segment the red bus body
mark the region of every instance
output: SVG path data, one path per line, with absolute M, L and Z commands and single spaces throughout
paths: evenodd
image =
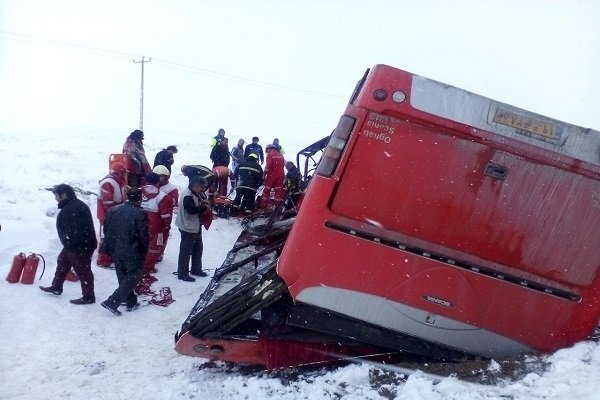
M 487 357 L 500 357 L 530 351 L 553 351 L 589 337 L 600 318 L 600 132 L 564 123 L 387 66 L 375 66 L 360 84 L 337 127 L 308 190 L 278 263 L 277 274 L 284 279 L 296 304 L 325 311 L 448 348 Z

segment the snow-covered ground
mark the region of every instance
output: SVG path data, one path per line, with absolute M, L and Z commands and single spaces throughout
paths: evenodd
M 0 271 L 3 275 L 0 284 L 0 400 L 77 399 L 329 399 L 541 399 L 600 399 L 600 348 L 596 342 L 585 342 L 548 356 L 545 366 L 514 381 L 488 386 L 463 382 L 451 377 L 438 381 L 422 373 L 414 373 L 405 381 L 398 381 L 382 387 L 371 387 L 369 375 L 372 366 L 357 364 L 308 372 L 290 377 L 258 371 L 239 371 L 177 354 L 173 349 L 173 337 L 210 278 L 204 278 L 192 283 L 179 282 L 172 274 L 175 269 L 179 237 L 175 228 L 153 288 L 170 287 L 176 301 L 168 307 L 148 306 L 118 318 L 98 306 L 116 287 L 115 271 L 94 268 L 97 304 L 84 306 L 71 305 L 68 300 L 81 296 L 79 283 L 66 282 L 62 297 L 42 293 L 37 287 L 51 282 L 60 246 L 55 229 L 56 206 L 52 193 L 44 189 L 61 182 L 73 183 L 85 191 L 97 192 L 97 181 L 106 174 L 108 153 L 119 151 L 128 132 L 31 132 L 0 132 L 0 158 L 3 162 L 0 177 Z M 176 156 L 175 172 L 185 163 L 207 163 L 209 136 L 195 133 L 179 133 L 163 142 L 165 135 L 147 132 L 146 149 L 151 160 L 160 148 L 175 143 L 181 150 Z M 219 266 L 241 229 L 237 221 L 218 219 L 204 235 L 204 267 L 212 269 Z M 4 279 L 13 258 L 19 252 L 41 253 L 46 259 L 46 271 L 42 279 L 33 285 L 9 284 Z M 328 133 L 322 132 L 310 137 L 279 137 L 288 157 Z M 186 178 L 176 172 L 171 180 L 180 186 L 186 184 Z M 79 196 L 86 201 L 95 215 L 95 196 Z

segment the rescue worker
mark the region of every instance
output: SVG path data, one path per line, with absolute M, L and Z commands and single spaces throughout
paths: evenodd
M 258 161 L 258 156 L 252 152 L 246 161 L 239 165 L 234 172 L 238 183 L 236 187 L 236 196 L 233 203 L 233 208 L 239 208 L 241 212 L 251 213 L 255 207 L 255 199 L 258 187 L 262 185 L 263 171 Z
M 123 152 L 126 156 L 127 162 L 128 179 L 127 182 L 130 187 L 141 187 L 143 184 L 143 179 L 151 170 L 151 168 L 145 154 L 145 151 L 143 146 L 144 134 L 141 130 L 134 130 L 127 139 L 123 147 Z
M 230 154 L 228 146 L 228 138 L 223 138 L 218 144 L 214 146 L 211 152 L 210 157 L 213 162 L 213 173 L 217 176 L 216 187 L 217 193 L 221 196 L 227 196 L 228 179 L 230 175 L 229 168 L 230 158 Z
M 208 192 L 208 198 L 211 208 L 214 203 L 214 198 L 215 186 L 217 177 L 210 168 L 205 166 L 199 165 L 182 165 L 181 170 L 182 174 L 190 180 L 195 176 L 199 176 L 204 178 L 207 182 Z
M 284 171 L 284 167 L 285 161 L 277 149 L 270 143 L 266 148 L 267 155 L 266 164 L 264 172 L 264 187 L 260 202 L 260 208 L 264 208 L 267 207 L 271 189 L 274 189 L 274 205 L 277 206 L 283 201 L 283 186 L 285 174 Z
M 170 204 L 171 207 L 170 212 L 171 216 L 166 224 L 165 229 L 163 232 L 163 245 L 161 248 L 161 252 L 158 260 L 161 261 L 169 238 L 173 214 L 178 203 L 179 199 L 179 192 L 177 186 L 169 182 L 170 173 L 164 165 L 158 165 L 153 169 L 153 173 L 157 174 L 160 178 L 158 185 L 159 189 L 171 199 Z
M 287 198 L 291 200 L 291 207 L 295 206 L 298 198 L 301 192 L 302 174 L 293 162 L 289 161 L 285 163 L 285 167 L 287 171 L 285 180 L 284 184 L 284 188 L 287 194 L 288 194 Z M 286 200 L 286 206 L 288 203 Z
M 109 210 L 104 227 L 105 240 L 103 250 L 111 256 L 115 263 L 115 269 L 119 286 L 108 299 L 100 305 L 116 315 L 122 315 L 118 308 L 125 301 L 127 311 L 134 311 L 139 305 L 134 289 L 143 276 L 143 268 L 148 249 L 148 225 L 146 213 L 141 207 L 142 199 L 142 191 L 137 188 L 131 188 L 126 192 L 127 202 Z
M 155 267 L 162 252 L 162 248 L 164 244 L 163 235 L 166 229 L 170 224 L 172 218 L 173 200 L 158 188 L 160 177 L 154 173 L 150 173 L 146 178 L 147 184 L 141 188 L 143 198 L 142 203 L 142 207 L 147 214 L 148 224 L 148 232 L 149 238 L 148 251 L 144 265 L 144 273 L 153 273 L 157 272 Z
M 210 143 L 210 147 L 211 149 L 222 142 L 225 137 L 225 131 L 222 127 L 218 130 L 218 134 L 211 139 Z
M 97 199 L 97 215 L 100 225 L 100 244 L 96 264 L 101 267 L 109 268 L 112 262 L 111 258 L 105 253 L 101 252 L 103 237 L 102 229 L 108 210 L 113 207 L 123 203 L 125 199 L 125 184 L 126 170 L 125 165 L 119 162 L 114 162 L 110 168 L 110 173 L 99 182 L 99 195 Z
M 286 179 L 284 184 L 284 188 L 292 193 L 300 191 L 302 178 L 302 174 L 292 161 L 288 161 L 284 164 L 287 171 L 286 175 Z
M 154 161 L 153 168 L 159 165 L 164 165 L 168 170 L 171 174 L 171 168 L 174 163 L 174 156 L 178 151 L 177 147 L 173 145 L 170 145 L 156 154 Z
M 244 158 L 247 159 L 250 154 L 253 153 L 257 155 L 258 155 L 260 162 L 261 166 L 264 162 L 264 155 L 262 146 L 258 144 L 259 140 L 260 139 L 256 136 L 252 138 L 252 143 L 247 145 L 244 152 Z
M 97 245 L 97 241 L 90 209 L 85 203 L 77 198 L 72 187 L 66 184 L 55 185 L 52 191 L 58 204 L 59 211 L 56 221 L 57 232 L 63 248 L 58 256 L 56 271 L 51 286 L 46 287 L 38 286 L 42 291 L 58 295 L 62 294 L 64 282 L 69 271 L 73 268 L 80 279 L 82 294 L 81 298 L 70 300 L 71 304 L 91 304 L 95 302 L 94 285 L 94 278 L 91 268 L 91 259 Z
M 232 166 L 232 170 L 235 171 L 238 165 L 244 162 L 245 161 L 244 152 L 244 146 L 245 142 L 244 139 L 239 139 L 239 140 L 236 146 L 232 148 L 230 153 L 231 155 Z
M 196 280 L 189 274 L 201 277 L 206 277 L 207 273 L 202 270 L 202 257 L 203 251 L 202 232 L 201 230 L 203 225 L 207 230 L 212 220 L 212 213 L 205 192 L 207 188 L 207 181 L 200 176 L 195 176 L 190 179 L 188 187 L 182 190 L 179 201 L 179 209 L 175 223 L 181 233 L 181 238 L 178 261 L 178 269 L 177 271 L 178 279 L 187 282 L 193 282 Z M 191 270 L 190 267 L 190 257 L 191 259 Z

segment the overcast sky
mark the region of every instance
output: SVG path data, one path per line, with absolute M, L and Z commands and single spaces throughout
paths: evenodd
M 128 133 L 139 125 L 140 66 L 132 61 L 145 55 L 153 60 L 145 66 L 144 130 L 151 135 L 175 134 L 180 131 L 211 133 L 222 127 L 233 135 L 275 137 L 280 133 L 321 137 L 331 132 L 356 83 L 366 68 L 381 62 L 577 125 L 600 129 L 600 113 L 596 96 L 600 91 L 600 1 L 499 1 L 397 1 L 311 0 L 300 1 L 154 0 L 0 0 L 0 135 L 35 130 L 121 130 Z

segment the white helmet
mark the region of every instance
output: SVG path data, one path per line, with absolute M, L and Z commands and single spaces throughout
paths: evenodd
M 170 176 L 170 173 L 168 169 L 163 165 L 158 165 L 151 171 L 154 173 L 158 175 L 163 175 Z

